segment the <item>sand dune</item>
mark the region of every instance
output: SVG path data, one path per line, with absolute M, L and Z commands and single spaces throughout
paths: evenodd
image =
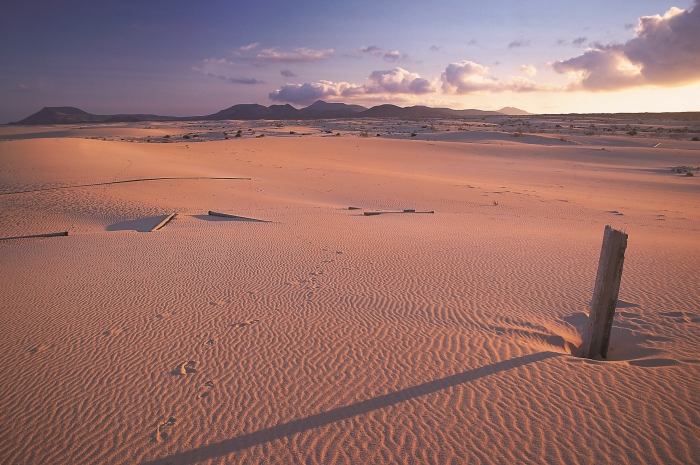
M 0 193 L 89 184 L 96 185 L 0 195 L 0 237 L 69 230 L 69 236 L 0 241 L 0 355 L 4 374 L 0 386 L 0 457 L 4 463 L 627 463 L 700 463 L 700 307 L 700 178 L 671 171 L 670 166 L 700 166 L 699 149 L 636 146 L 612 135 L 595 144 L 531 142 L 480 138 L 457 141 L 323 136 L 315 137 L 250 137 L 201 143 L 153 144 L 67 138 L 34 138 L 0 141 Z M 603 230 L 607 223 L 630 234 L 608 361 L 576 358 L 587 321 Z M 435 214 L 364 215 L 364 211 L 403 211 L 408 208 Z M 155 182 L 111 183 L 120 179 L 179 177 Z M 159 231 L 149 231 L 173 211 L 179 213 Z M 213 217 L 209 211 L 227 213 L 239 218 Z

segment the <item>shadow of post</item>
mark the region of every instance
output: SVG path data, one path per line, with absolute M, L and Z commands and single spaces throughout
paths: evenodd
M 543 352 L 515 358 L 432 381 L 346 406 L 320 413 L 301 419 L 295 420 L 241 436 L 202 446 L 193 450 L 174 454 L 164 458 L 141 463 L 143 465 L 190 464 L 222 456 L 309 430 L 361 415 L 419 397 L 495 374 L 562 355 L 554 352 Z

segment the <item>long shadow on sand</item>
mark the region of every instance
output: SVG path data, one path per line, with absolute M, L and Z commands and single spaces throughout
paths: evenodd
M 223 217 L 208 215 L 193 215 L 194 218 L 201 220 L 212 222 L 254 222 L 267 223 L 270 221 L 258 219 L 238 216 L 234 217 Z
M 144 218 L 117 223 L 109 225 L 104 229 L 107 231 L 124 231 L 131 230 L 139 232 L 149 232 L 164 219 L 168 217 L 168 215 L 161 215 L 154 217 Z
M 562 355 L 554 352 L 543 352 L 515 358 L 425 383 L 367 400 L 278 425 L 262 430 L 200 447 L 193 450 L 174 454 L 168 457 L 142 463 L 142 465 L 191 464 L 225 455 L 323 426 L 394 405 L 409 400 L 492 375 Z

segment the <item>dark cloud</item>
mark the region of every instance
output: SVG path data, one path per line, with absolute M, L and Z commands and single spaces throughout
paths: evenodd
M 287 69 L 284 69 L 280 71 L 280 74 L 284 77 L 297 77 L 297 75 L 293 72 L 292 71 Z
M 428 48 L 432 51 L 435 52 L 439 50 L 440 48 L 441 47 L 434 45 L 432 45 Z
M 368 45 L 370 46 L 366 46 L 360 47 L 359 51 L 362 53 L 367 53 L 375 55 L 377 55 L 381 54 L 381 49 L 378 47 L 374 45 Z
M 572 42 L 572 44 L 578 47 L 579 47 L 584 44 L 587 40 L 587 38 L 585 37 L 581 37 L 574 39 Z
M 555 71 L 577 77 L 576 82 L 572 85 L 572 89 L 601 90 L 612 90 L 644 85 L 676 86 L 700 81 L 700 4 L 700 0 L 695 0 L 695 5 L 687 10 L 672 8 L 663 15 L 647 16 L 640 18 L 635 38 L 623 44 L 605 45 L 594 43 L 592 49 L 579 56 L 568 60 L 555 62 L 551 65 Z
M 207 73 L 208 76 L 215 77 L 230 83 L 251 85 L 254 84 L 260 84 L 264 83 L 264 81 L 252 78 L 238 77 L 229 77 L 221 75 L 216 75 L 212 73 Z
M 400 52 L 396 51 L 389 51 L 384 54 L 384 60 L 388 62 L 395 62 L 401 58 L 401 56 Z
M 514 41 L 509 44 L 508 47 L 510 49 L 515 48 L 526 47 L 530 45 L 530 41 L 519 40 L 518 41 Z

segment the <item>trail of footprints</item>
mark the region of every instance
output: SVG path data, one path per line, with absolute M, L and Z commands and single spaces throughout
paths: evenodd
M 172 437 L 172 432 L 177 422 L 176 417 L 170 416 L 167 420 L 161 421 L 157 426 L 156 431 L 153 437 L 154 442 L 159 443 L 166 441 Z M 308 280 L 302 280 L 290 282 L 286 282 L 287 285 L 294 285 L 307 284 L 306 289 L 309 291 L 305 297 L 309 301 L 313 295 L 313 291 L 321 286 L 316 279 L 324 274 L 324 270 L 318 269 L 309 273 L 310 277 Z M 197 364 L 196 360 L 189 360 L 178 363 L 171 373 L 173 376 L 184 377 L 198 373 Z M 215 384 L 213 380 L 206 380 L 202 386 L 197 397 L 200 399 L 207 399 L 211 397 Z M 228 327 L 234 329 L 242 329 L 260 322 L 258 318 L 230 323 L 229 322 Z M 206 347 L 213 347 L 216 343 L 215 338 L 208 338 L 200 343 Z M 174 312 L 161 312 L 156 315 L 156 319 L 164 319 L 176 313 Z M 219 301 L 209 301 L 210 305 L 215 306 L 222 305 L 229 302 Z M 113 335 L 119 333 L 115 332 L 105 331 L 104 335 Z M 335 259 L 326 259 L 323 263 L 334 263 Z M 341 255 L 342 251 L 336 251 L 334 255 Z M 254 291 L 249 294 L 254 294 Z

